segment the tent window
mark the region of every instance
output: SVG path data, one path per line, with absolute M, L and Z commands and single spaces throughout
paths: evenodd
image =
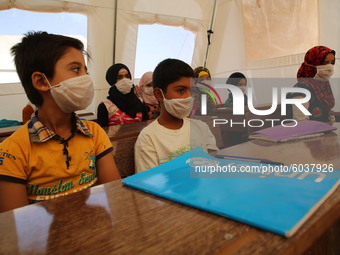
M 74 37 L 79 39 L 84 43 L 86 48 L 87 42 L 87 18 L 85 15 L 73 13 L 51 13 L 33 12 L 16 9 L 6 10 L 0 11 L 0 24 L 7 24 L 1 26 L 0 35 L 0 84 L 9 83 L 15 83 L 19 82 L 14 63 L 13 62 L 13 58 L 10 53 L 10 49 L 12 46 L 20 41 L 23 35 L 30 31 L 46 31 L 50 33 L 60 34 Z
M 167 58 L 177 58 L 191 65 L 194 50 L 195 40 L 195 34 L 187 30 L 182 27 L 168 26 L 156 24 L 151 25 L 138 25 L 138 34 L 136 51 L 135 70 L 135 78 L 139 78 L 146 72 L 154 70 L 158 63 Z
M 310 48 L 318 44 L 319 33 L 318 29 L 319 25 L 318 18 L 318 0 L 287 0 L 283 1 L 271 0 L 242 0 L 243 12 L 243 17 L 245 32 L 247 56 L 248 60 L 260 60 L 273 58 L 297 54 L 304 53 Z

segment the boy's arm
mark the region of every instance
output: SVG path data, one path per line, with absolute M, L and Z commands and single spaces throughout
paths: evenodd
M 216 144 L 216 139 L 214 135 L 211 131 L 209 127 L 205 122 L 204 124 L 206 125 L 206 129 L 205 133 L 206 137 L 206 144 L 208 152 L 208 153 L 212 153 L 214 151 L 220 150 L 219 149 Z
M 98 178 L 97 184 L 101 184 L 109 182 L 120 179 L 121 178 L 114 160 L 112 153 L 107 153 L 107 154 L 96 161 L 97 174 Z
M 3 212 L 24 206 L 29 204 L 27 194 L 26 185 L 12 182 L 5 181 L 1 180 L 0 183 L 0 212 Z
M 136 142 L 134 150 L 135 150 L 135 165 L 136 173 L 137 173 L 148 170 L 159 165 L 157 153 L 154 147 L 150 141 L 144 137 L 139 137 Z

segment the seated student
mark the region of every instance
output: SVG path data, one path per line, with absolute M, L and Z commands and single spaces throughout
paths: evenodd
M 157 166 L 183 154 L 198 146 L 202 147 L 203 151 L 214 150 L 218 150 L 215 138 L 207 125 L 201 121 L 187 118 L 191 109 L 192 99 L 190 96 L 190 90 L 192 83 L 192 79 L 194 75 L 191 67 L 183 61 L 175 59 L 166 59 L 158 64 L 153 75 L 153 84 L 155 96 L 160 103 L 161 107 L 161 114 L 156 120 L 143 129 L 139 135 L 135 145 L 135 157 L 136 171 L 141 172 Z
M 330 114 L 331 110 L 334 106 L 335 102 L 329 80 L 333 73 L 333 69 L 335 62 L 335 51 L 324 46 L 315 46 L 307 51 L 304 60 L 299 69 L 297 74 L 298 82 L 294 87 L 305 88 L 311 92 L 311 99 L 303 105 L 313 115 L 309 116 L 304 114 L 294 105 L 292 109 L 288 108 L 288 115 L 298 121 L 308 119 L 331 123 L 336 119 Z M 304 97 L 304 94 L 294 93 L 288 95 L 292 98 Z
M 148 113 L 149 115 L 149 119 L 154 119 L 158 117 L 160 113 L 160 107 L 158 102 L 153 93 L 152 78 L 153 72 L 145 72 L 141 78 L 139 85 L 139 93 L 143 102 L 147 105 L 149 109 Z
M 90 187 L 96 184 L 109 182 L 120 178 L 112 153 L 112 145 L 107 135 L 97 123 L 89 121 L 81 121 L 74 112 L 85 108 L 91 103 L 94 93 L 93 84 L 87 70 L 83 54 L 85 54 L 83 43 L 77 39 L 60 35 L 51 34 L 44 32 L 30 32 L 23 37 L 22 41 L 11 48 L 18 74 L 29 100 L 38 107 L 37 112 L 33 114 L 31 120 L 24 125 L 0 144 L 0 208 L 1 212 L 34 203 L 73 193 Z
M 119 63 L 113 65 L 107 70 L 106 75 L 106 81 L 110 84 L 111 88 L 109 90 L 107 99 L 102 102 L 98 105 L 97 114 L 97 121 L 99 125 L 103 127 L 108 126 L 138 122 L 148 119 L 148 109 L 144 103 L 142 103 L 135 93 L 133 82 L 132 83 L 130 70 L 123 64 Z
M 191 116 L 201 115 L 201 95 L 203 94 L 207 94 L 207 114 L 210 115 L 212 114 L 217 105 L 217 103 L 216 99 L 210 90 L 209 87 L 211 87 L 211 76 L 209 70 L 205 67 L 201 66 L 194 69 L 195 86 L 192 89 L 191 93 L 194 99 L 193 110 L 192 108 Z
M 22 124 L 24 124 L 30 120 L 31 119 L 31 115 L 37 110 L 36 106 L 30 102 L 28 102 L 28 104 L 23 108 L 22 113 Z
M 241 89 L 244 95 L 244 105 L 247 105 L 247 97 L 246 93 L 247 84 L 247 80 L 244 74 L 243 74 L 239 72 L 234 72 L 236 73 L 231 74 L 228 79 L 227 78 L 226 84 L 234 85 Z M 229 93 L 229 95 L 225 103 L 225 106 L 228 107 L 233 107 L 233 97 L 232 93 Z

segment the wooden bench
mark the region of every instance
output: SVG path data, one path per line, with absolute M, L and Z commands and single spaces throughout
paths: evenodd
M 20 124 L 19 126 L 15 126 L 7 127 L 0 128 L 0 142 L 2 142 L 4 140 L 18 129 L 22 126 Z
M 114 148 L 113 153 L 114 158 L 118 169 L 122 178 L 135 174 L 134 150 L 134 146 L 139 134 L 143 128 L 150 124 L 153 120 L 145 121 L 127 124 L 110 126 L 111 127 L 103 127 L 110 139 Z

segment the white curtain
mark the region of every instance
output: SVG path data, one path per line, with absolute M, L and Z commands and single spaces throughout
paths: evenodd
M 247 54 L 246 39 L 252 40 L 246 37 L 243 15 L 243 11 L 242 0 L 220 0 L 218 3 L 214 32 L 211 48 L 208 58 L 207 66 L 214 77 L 227 79 L 232 72 L 242 72 L 249 78 L 296 78 L 296 74 L 299 67 L 303 60 L 305 53 L 309 48 L 303 49 L 299 48 L 300 53 L 288 54 L 286 56 L 267 58 L 269 59 L 255 60 L 249 59 Z M 336 79 L 331 79 L 332 88 L 336 100 L 336 104 L 333 110 L 340 111 L 340 83 L 339 85 L 340 69 L 339 61 L 340 47 L 339 41 L 340 35 L 340 31 L 339 27 L 340 21 L 340 1 L 334 0 L 319 0 L 318 7 L 318 11 L 319 23 L 315 29 L 319 30 L 318 42 L 313 42 L 328 47 L 337 51 L 335 69 L 333 76 Z M 264 87 L 258 86 L 253 88 L 254 90 L 255 102 L 257 105 L 271 103 L 271 96 L 267 96 L 267 92 L 277 85 L 273 83 L 272 86 Z M 304 32 L 314 28 L 307 22 L 301 21 L 307 28 L 299 34 L 299 37 L 304 37 Z M 290 79 L 287 85 L 283 82 L 276 87 L 290 87 L 294 85 L 290 82 L 294 80 Z M 224 99 L 227 97 L 227 92 L 218 90 Z M 265 0 L 246 0 L 262 4 Z M 249 85 L 254 86 L 251 82 Z
M 158 23 L 163 25 L 178 26 L 183 26 L 184 28 L 196 33 L 196 38 L 194 54 L 192 64 L 194 66 L 202 65 L 204 61 L 207 39 L 206 31 L 209 23 L 211 12 L 212 0 L 195 0 L 177 1 L 179 2 L 164 0 L 118 0 L 115 62 L 121 62 L 126 64 L 130 69 L 133 74 L 136 49 L 138 24 L 147 24 Z M 40 0 L 0 0 L 0 10 L 15 8 L 34 11 L 53 12 L 73 12 L 86 14 L 88 18 L 88 49 L 93 60 L 88 64 L 90 73 L 95 85 L 95 98 L 86 111 L 96 112 L 97 105 L 106 97 L 109 86 L 105 79 L 106 70 L 113 62 L 114 29 L 115 15 L 115 0 Z M 14 101 L 22 103 L 14 105 L 10 113 L 0 113 L 0 118 L 21 119 L 21 110 L 27 101 L 25 94 L 20 84 L 10 85 L 15 86 L 20 92 L 1 98 L 0 107 Z
M 88 63 L 89 67 L 89 71 L 95 85 L 95 97 L 91 105 L 84 111 L 89 112 L 95 112 L 98 104 L 107 95 L 108 86 L 105 77 L 107 66 L 112 65 L 113 48 L 113 40 L 114 6 L 114 1 L 100 0 L 71 0 L 67 1 L 57 0 L 5 0 L 0 0 L 0 10 L 4 10 L 12 8 L 16 8 L 24 10 L 50 12 L 72 12 L 85 14 L 88 18 L 88 49 L 93 60 Z M 27 102 L 27 98 L 21 84 L 3 84 L 0 88 L 0 107 L 4 109 L 11 104 L 11 111 L 1 112 L 0 118 L 13 119 L 21 120 L 21 111 L 23 107 Z M 9 88 L 13 92 L 9 96 Z M 12 102 L 18 102 L 15 104 Z

